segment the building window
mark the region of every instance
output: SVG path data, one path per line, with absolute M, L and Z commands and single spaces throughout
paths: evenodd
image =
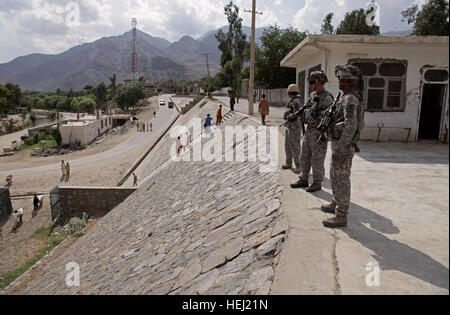
M 364 101 L 367 111 L 404 111 L 406 102 L 406 79 L 407 65 L 406 61 L 366 60 L 355 60 L 349 62 L 360 68 L 363 75 L 364 83 Z
M 448 71 L 444 70 L 427 70 L 425 74 L 425 80 L 429 82 L 446 82 L 448 79 Z

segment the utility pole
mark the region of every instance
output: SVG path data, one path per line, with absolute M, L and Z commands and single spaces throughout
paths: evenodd
M 205 55 L 206 59 L 207 68 L 208 80 L 210 80 L 210 73 L 209 66 L 208 55 L 212 55 L 209 53 L 206 53 L 202 55 Z
M 255 32 L 256 14 L 264 14 L 261 12 L 257 12 L 256 9 L 256 0 L 252 0 L 252 9 L 251 11 L 247 10 L 244 11 L 247 12 L 251 12 L 252 14 L 251 37 L 251 60 L 250 71 L 249 94 L 249 102 L 248 113 L 249 115 L 253 115 L 254 111 L 254 81 L 255 59 Z

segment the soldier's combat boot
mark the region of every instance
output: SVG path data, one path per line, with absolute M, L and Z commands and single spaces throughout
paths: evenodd
M 333 228 L 346 227 L 347 225 L 347 216 L 345 215 L 336 215 L 336 216 L 323 221 L 323 225 L 328 228 Z
M 283 169 L 285 170 L 292 169 L 292 164 L 289 164 L 287 163 L 283 165 L 282 168 Z
M 335 213 L 336 206 L 335 202 L 331 202 L 330 204 L 323 205 L 321 206 L 321 210 L 326 213 L 336 214 Z
M 306 189 L 307 190 L 305 191 L 310 193 L 318 191 L 322 189 L 322 187 L 321 183 L 315 183 L 313 184 Z
M 301 169 L 300 168 L 296 168 L 292 170 L 294 172 L 292 173 L 299 174 L 301 173 Z
M 296 189 L 301 188 L 305 188 L 309 187 L 309 185 L 308 180 L 304 181 L 305 180 L 299 180 L 299 181 L 293 184 L 291 184 L 291 188 Z

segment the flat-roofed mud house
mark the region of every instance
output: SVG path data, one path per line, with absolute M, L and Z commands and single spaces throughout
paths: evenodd
M 297 72 L 297 83 L 305 100 L 309 96 L 308 74 L 318 69 L 325 71 L 330 81 L 326 88 L 336 96 L 338 92 L 338 82 L 334 74 L 335 66 L 350 63 L 359 66 L 363 73 L 364 81 L 365 129 L 361 137 L 366 140 L 402 141 L 407 140 L 433 139 L 448 143 L 449 137 L 449 119 L 448 115 L 449 93 L 449 37 L 431 36 L 376 36 L 354 35 L 310 35 L 303 41 L 282 60 L 281 66 L 295 68 Z

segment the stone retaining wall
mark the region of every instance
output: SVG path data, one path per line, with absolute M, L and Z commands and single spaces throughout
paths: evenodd
M 90 187 L 58 187 L 59 197 L 60 217 L 63 221 L 76 216 L 80 217 L 84 212 L 91 218 L 95 218 L 102 217 L 115 207 L 121 203 L 133 193 L 136 191 L 136 188 L 112 188 Z

